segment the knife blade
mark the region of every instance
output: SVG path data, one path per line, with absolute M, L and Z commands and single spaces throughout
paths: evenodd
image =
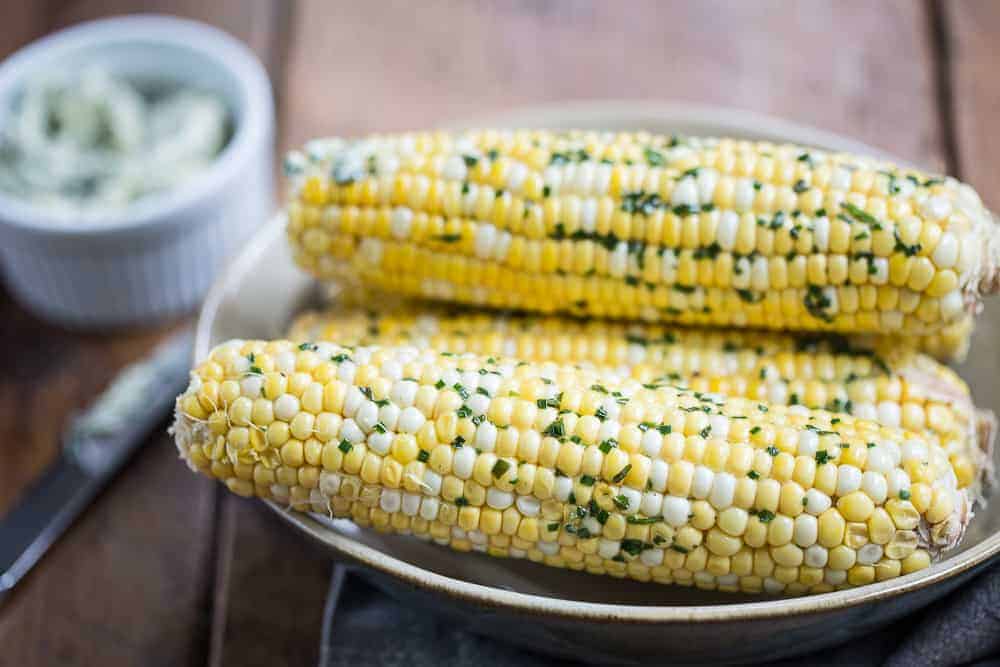
M 91 406 L 70 419 L 62 439 L 62 450 L 58 458 L 22 495 L 9 513 L 0 520 L 0 603 L 89 504 L 170 410 L 176 397 L 186 386 L 191 362 L 193 330 L 185 329 L 158 346 L 148 357 L 124 368 Z

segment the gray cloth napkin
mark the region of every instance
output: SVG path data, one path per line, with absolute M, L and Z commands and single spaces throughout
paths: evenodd
M 560 667 L 581 664 L 534 653 L 472 633 L 425 610 L 407 608 L 366 582 L 364 574 L 337 563 L 334 568 L 325 614 L 319 667 L 356 667 L 363 664 L 384 667 L 445 667 L 455 665 L 542 667 L 548 665 Z M 841 647 L 769 664 L 774 666 L 831 665 L 887 666 L 892 667 L 971 665 L 1000 665 L 1000 564 L 996 564 L 946 598 L 913 615 Z

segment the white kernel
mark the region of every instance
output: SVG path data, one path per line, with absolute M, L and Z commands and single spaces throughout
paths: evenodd
M 422 499 L 421 495 L 413 493 L 403 493 L 402 498 L 401 509 L 403 513 L 409 516 L 415 516 L 419 510 L 420 503 Z
M 958 242 L 955 236 L 952 232 L 944 232 L 941 236 L 931 256 L 933 262 L 937 268 L 942 269 L 952 268 L 958 260 L 959 246 Z
M 389 403 L 379 408 L 378 419 L 388 430 L 395 431 L 397 426 L 400 410 L 395 404 Z
M 873 565 L 881 559 L 883 554 L 883 548 L 881 545 L 869 542 L 860 548 L 857 553 L 857 562 L 862 565 Z
M 254 399 L 258 398 L 262 395 L 263 381 L 263 377 L 259 375 L 255 374 L 243 378 L 240 382 L 241 394 L 243 396 Z
M 838 166 L 832 170 L 830 181 L 830 188 L 838 190 L 850 190 L 851 186 L 851 172 L 842 167 Z
M 473 447 L 462 447 L 455 452 L 452 463 L 454 475 L 461 479 L 469 479 L 472 474 L 477 456 Z
M 393 209 L 391 220 L 391 232 L 393 237 L 400 240 L 404 240 L 409 238 L 411 230 L 413 215 L 412 210 L 406 207 L 398 206 Z
M 633 514 L 638 511 L 642 500 L 642 494 L 638 491 L 629 487 L 621 487 L 620 492 L 621 500 L 625 501 L 619 508 L 623 514 Z
M 727 439 L 729 432 L 730 423 L 728 418 L 723 415 L 713 415 L 709 418 L 710 432 L 713 438 Z
M 818 534 L 818 522 L 815 516 L 807 513 L 803 513 L 795 517 L 793 527 L 793 540 L 797 546 L 805 548 L 815 544 Z
M 817 516 L 821 514 L 831 507 L 832 502 L 829 496 L 818 490 L 813 488 L 806 491 L 804 509 L 810 514 Z
M 534 546 L 545 555 L 556 555 L 559 551 L 560 547 L 557 542 L 539 542 Z
M 425 416 L 416 408 L 412 406 L 404 409 L 400 415 L 398 426 L 399 430 L 404 433 L 416 433 L 422 427 L 426 420 Z
M 690 512 L 690 503 L 688 499 L 676 496 L 669 495 L 664 498 L 663 505 L 663 516 L 665 521 L 672 526 L 677 527 L 681 526 L 687 523 Z
M 663 459 L 657 459 L 652 461 L 649 476 L 648 478 L 653 490 L 661 493 L 665 493 L 669 474 L 669 466 Z
M 440 508 L 440 501 L 435 497 L 425 497 L 421 503 L 419 512 L 421 517 L 429 521 L 432 521 L 436 519 Z
M 711 491 L 714 475 L 711 469 L 702 465 L 695 466 L 695 468 L 692 480 L 691 491 L 691 496 L 697 499 L 705 499 Z
M 866 469 L 875 472 L 888 473 L 895 467 L 891 456 L 888 452 L 885 447 L 877 446 L 874 448 L 868 449 L 868 453 L 865 465 Z
M 713 169 L 707 168 L 701 168 L 697 175 L 698 197 L 700 204 L 707 204 L 712 203 L 719 177 L 718 172 Z
M 912 459 L 919 461 L 927 461 L 927 445 L 921 440 L 907 440 L 900 449 L 900 453 L 903 461 L 908 461 Z
M 376 431 L 371 433 L 368 437 L 368 447 L 375 453 L 383 456 L 387 454 L 391 447 L 392 439 L 392 435 L 387 432 L 381 433 Z
M 581 526 L 592 536 L 598 536 L 602 534 L 603 528 L 599 521 L 594 516 L 587 516 L 581 522 Z
M 716 229 L 716 240 L 720 247 L 725 251 L 730 251 L 734 248 L 739 224 L 739 217 L 735 212 L 726 210 L 720 215 L 719 222 Z
M 433 496 L 439 495 L 442 482 L 442 477 L 438 474 L 429 469 L 425 469 L 422 481 L 422 487 L 425 494 Z
M 898 497 L 900 491 L 910 489 L 911 481 L 907 473 L 903 469 L 896 468 L 891 470 L 886 474 L 887 484 L 887 496 Z
M 492 487 L 487 490 L 486 501 L 488 506 L 495 509 L 502 510 L 511 506 L 514 502 L 514 494 Z
M 457 181 L 464 180 L 467 175 L 467 168 L 464 160 L 461 155 L 452 155 L 444 163 L 441 174 L 445 179 Z
M 888 268 L 888 259 L 884 257 L 877 257 L 869 261 L 869 272 L 868 279 L 871 284 L 876 285 L 883 285 L 887 283 L 889 271 Z
M 647 491 L 642 495 L 642 499 L 639 506 L 640 511 L 647 516 L 651 517 L 659 515 L 663 504 L 663 497 L 662 493 L 655 491 Z
M 640 561 L 645 565 L 649 567 L 655 567 L 662 564 L 664 557 L 664 551 L 661 549 L 645 549 L 640 554 Z
M 598 555 L 605 559 L 611 559 L 615 557 L 620 550 L 620 542 L 615 540 L 610 540 L 601 538 L 598 543 Z
M 878 420 L 884 425 L 896 428 L 900 427 L 901 413 L 899 403 L 888 401 L 884 401 L 879 403 L 877 407 L 878 411 Z
M 484 415 L 488 411 L 490 403 L 490 398 L 478 393 L 471 396 L 466 403 L 466 404 L 472 412 L 474 416 Z
M 809 567 L 816 568 L 822 568 L 826 566 L 828 559 L 828 550 L 818 544 L 814 544 L 805 549 L 804 556 L 804 564 Z
M 643 454 L 653 459 L 659 456 L 660 451 L 662 447 L 663 437 L 655 428 L 649 428 L 642 436 L 640 447 Z
M 671 194 L 671 198 L 670 202 L 671 206 L 688 206 L 693 208 L 698 205 L 698 189 L 694 178 L 688 176 L 679 180 L 676 184 Z
M 819 440 L 818 435 L 813 431 L 808 429 L 804 429 L 799 433 L 797 453 L 799 456 L 813 457 L 818 449 Z
M 384 489 L 381 494 L 379 504 L 380 508 L 384 511 L 391 514 L 399 511 L 401 506 L 402 496 L 400 491 L 393 489 Z
M 732 505 L 736 484 L 736 479 L 732 474 L 725 472 L 714 475 L 711 492 L 709 496 L 709 501 L 712 506 L 718 510 L 725 509 Z
M 352 386 L 347 389 L 344 400 L 342 411 L 345 417 L 353 417 L 361 405 L 365 398 L 361 393 L 358 387 Z
M 876 505 L 879 505 L 886 500 L 888 493 L 888 487 L 886 478 L 883 474 L 871 471 L 866 471 L 862 477 L 861 490 L 873 500 Z
M 866 420 L 877 421 L 878 417 L 878 412 L 876 406 L 872 403 L 866 402 L 864 403 L 857 403 L 853 404 L 852 414 L 857 418 Z
M 736 211 L 741 213 L 752 209 L 755 196 L 755 192 L 751 179 L 740 178 L 735 182 L 733 203 Z
M 378 408 L 373 401 L 368 400 L 364 400 L 354 416 L 354 420 L 365 433 L 371 432 L 374 426 L 378 421 Z
M 763 588 L 766 593 L 773 594 L 781 593 L 785 588 L 785 584 L 771 577 L 766 577 L 763 582 Z
M 611 439 L 617 440 L 620 432 L 620 424 L 616 421 L 607 420 L 602 423 L 598 435 L 598 441 L 610 440 Z
M 283 394 L 276 399 L 273 406 L 273 413 L 275 418 L 282 421 L 289 422 L 300 412 L 300 403 L 298 398 L 290 394 Z
M 324 471 L 320 473 L 319 488 L 325 496 L 330 497 L 336 496 L 339 491 L 341 483 L 341 476 L 337 474 Z
M 380 370 L 381 375 L 385 378 L 392 381 L 399 380 L 402 376 L 402 365 L 394 359 L 388 359 L 382 363 Z
M 934 195 L 927 198 L 923 203 L 920 210 L 927 219 L 934 221 L 942 220 L 952 213 L 952 205 L 949 199 L 940 195 Z
M 598 208 L 596 198 L 587 198 L 581 202 L 580 221 L 581 228 L 584 232 L 593 233 L 596 229 L 596 224 Z
M 355 444 L 365 441 L 365 434 L 353 419 L 348 418 L 343 421 L 340 428 L 339 437 Z
M 826 216 L 817 218 L 813 222 L 813 242 L 820 253 L 824 253 L 828 251 L 829 247 L 829 238 L 830 222 Z
M 829 584 L 835 586 L 839 585 L 845 582 L 847 578 L 847 574 L 846 570 L 837 570 L 827 569 L 824 573 L 824 581 Z
M 295 372 L 295 364 L 296 360 L 295 355 L 291 350 L 283 350 L 277 353 L 274 358 L 276 371 L 289 375 Z
M 836 495 L 842 497 L 859 489 L 861 485 L 862 475 L 861 471 L 855 466 L 847 464 L 841 464 L 838 468 Z
M 403 408 L 409 407 L 413 405 L 419 385 L 413 381 L 403 381 L 401 380 L 394 383 L 390 393 L 390 399 L 396 404 Z
M 555 499 L 561 502 L 566 502 L 572 490 L 573 484 L 572 479 L 568 477 L 556 477 L 553 489 L 553 495 Z
M 939 305 L 942 318 L 947 321 L 951 321 L 960 315 L 965 310 L 965 301 L 960 289 L 956 289 L 941 297 Z
M 519 512 L 525 517 L 534 517 L 538 516 L 540 509 L 540 501 L 532 496 L 521 495 L 516 498 L 516 506 Z
M 515 161 L 511 163 L 507 173 L 507 188 L 514 194 L 518 194 L 522 191 L 523 184 L 529 172 L 527 168 L 523 163 Z

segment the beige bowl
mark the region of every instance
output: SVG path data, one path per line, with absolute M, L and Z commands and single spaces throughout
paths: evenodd
M 402 601 L 432 609 L 477 632 L 553 654 L 607 664 L 670 660 L 671 664 L 739 662 L 790 656 L 826 647 L 876 629 L 947 594 L 987 565 L 1000 551 L 1000 513 L 983 511 L 974 517 L 962 546 L 946 559 L 921 572 L 851 590 L 791 599 L 774 599 L 633 582 L 549 568 L 529 562 L 458 553 L 411 538 L 379 534 L 340 520 L 292 512 L 268 503 L 283 519 L 371 573 L 373 582 Z M 195 351 L 199 359 L 223 339 L 281 336 L 292 316 L 318 299 L 312 281 L 293 266 L 283 233 L 284 219 L 279 215 L 246 246 L 245 250 L 211 291 L 200 316 Z M 726 135 L 785 140 L 832 149 L 880 153 L 853 141 L 763 116 L 728 110 L 624 103 L 592 103 L 521 111 L 481 120 L 475 125 L 558 127 L 641 128 L 662 132 Z

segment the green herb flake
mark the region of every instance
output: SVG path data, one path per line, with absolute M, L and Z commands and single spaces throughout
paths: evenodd
M 622 482 L 628 474 L 632 467 L 632 464 L 627 464 L 617 473 L 616 473 L 612 479 L 612 482 L 617 483 L 615 484 Z

